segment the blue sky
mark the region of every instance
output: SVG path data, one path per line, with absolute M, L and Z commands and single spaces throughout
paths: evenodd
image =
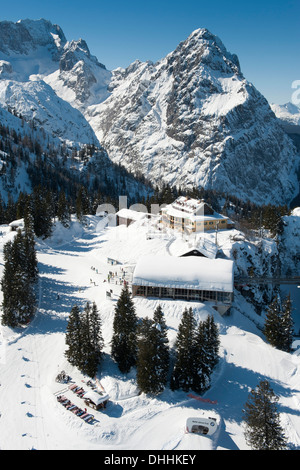
M 275 1 L 259 1 L 255 0 L 246 2 L 233 0 L 211 2 L 200 0 L 151 0 L 144 2 L 133 0 L 79 0 L 52 0 L 48 3 L 35 0 L 20 1 L 15 0 L 1 5 L 0 20 L 15 21 L 26 18 L 36 19 L 45 18 L 61 26 L 68 40 L 82 38 L 86 40 L 91 52 L 110 70 L 119 66 L 125 67 L 136 59 L 156 61 L 175 49 L 179 43 L 187 38 L 194 29 L 205 27 L 220 38 L 229 51 L 238 55 L 244 76 L 258 88 L 270 102 L 283 104 L 291 100 L 293 81 L 300 80 L 300 0 Z

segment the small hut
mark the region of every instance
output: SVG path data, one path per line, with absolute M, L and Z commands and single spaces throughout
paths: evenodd
M 106 408 L 107 403 L 109 399 L 109 395 L 104 393 L 94 391 L 90 391 L 86 393 L 85 393 L 83 397 L 85 404 L 90 407 L 96 410 L 98 410 Z

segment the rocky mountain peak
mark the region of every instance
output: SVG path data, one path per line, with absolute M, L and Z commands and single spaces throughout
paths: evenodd
M 209 67 L 214 70 L 218 70 L 223 73 L 231 73 L 240 74 L 240 65 L 237 56 L 227 51 L 221 40 L 206 29 L 197 29 L 184 41 L 179 44 L 175 51 L 168 55 L 168 62 L 170 66 L 176 65 L 180 62 L 182 66 L 190 70 L 200 66 Z M 175 67 L 175 74 L 177 70 L 177 67 Z
M 53 25 L 51 22 L 44 19 L 36 20 L 24 19 L 15 23 L 7 21 L 0 22 L 0 51 L 9 56 L 12 54 L 29 54 L 29 52 L 36 49 L 40 46 L 46 46 L 51 49 L 54 54 L 58 49 L 62 49 L 67 42 L 63 32 L 58 25 Z
M 60 71 L 68 71 L 72 70 L 75 65 L 80 61 L 84 61 L 87 59 L 91 61 L 96 65 L 104 69 L 106 68 L 103 64 L 99 63 L 96 57 L 91 55 L 87 44 L 85 40 L 81 39 L 76 41 L 72 40 L 71 42 L 67 42 L 65 46 L 62 54 L 60 60 Z

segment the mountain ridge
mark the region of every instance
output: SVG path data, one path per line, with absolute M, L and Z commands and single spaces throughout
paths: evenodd
M 91 130 L 99 144 L 106 149 L 111 160 L 126 167 L 132 174 L 143 175 L 151 181 L 190 188 L 196 186 L 234 194 L 257 203 L 285 203 L 290 201 L 300 192 L 296 174 L 299 163 L 299 155 L 264 97 L 243 76 L 237 56 L 228 52 L 221 40 L 204 28 L 197 29 L 173 51 L 156 63 L 136 61 L 125 69 L 120 68 L 110 71 L 93 56 L 84 40 L 67 41 L 61 28 L 45 20 L 22 20 L 15 25 L 26 36 L 25 29 L 32 40 L 27 39 L 26 72 L 20 79 L 16 65 L 15 55 L 0 53 L 0 79 L 2 90 L 0 104 L 13 106 L 12 101 L 6 102 L 5 93 L 8 77 L 25 90 L 28 82 L 45 82 L 49 87 L 49 101 L 59 98 L 81 113 L 82 119 L 72 111 L 69 124 L 61 129 L 61 134 L 72 134 L 72 119 L 78 128 Z M 37 112 L 35 117 L 59 135 L 60 121 L 64 122 L 65 116 L 50 116 L 47 124 Z M 0 24 L 0 52 L 5 48 L 1 43 L 2 29 L 8 29 L 8 21 Z M 30 69 L 30 53 L 35 60 L 38 49 L 40 55 L 38 63 Z M 25 52 L 15 44 L 15 53 L 19 50 L 19 63 Z M 85 131 L 77 133 L 77 142 L 85 138 Z M 48 110 L 44 101 L 41 109 Z

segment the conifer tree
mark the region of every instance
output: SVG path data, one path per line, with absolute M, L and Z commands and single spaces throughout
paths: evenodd
M 277 296 L 271 303 L 268 308 L 264 328 L 264 333 L 268 342 L 273 346 L 280 349 L 283 343 L 281 324 L 281 310 L 279 300 Z
M 84 310 L 82 317 L 81 324 L 82 336 L 83 340 L 82 351 L 83 357 L 81 371 L 91 377 L 95 376 L 102 357 L 103 339 L 101 329 L 101 323 L 96 304 L 94 302 L 92 308 L 88 302 Z
M 182 390 L 187 391 L 193 387 L 194 379 L 194 365 L 195 343 L 195 321 L 192 308 L 189 309 L 185 308 L 178 330 L 175 346 L 176 350 L 176 359 L 171 379 L 171 389 L 174 390 L 181 388 Z
M 33 285 L 37 282 L 38 278 L 38 264 L 35 247 L 34 232 L 29 224 L 25 229 L 24 236 L 25 262 L 26 264 L 25 269 L 27 273 L 28 278 L 31 284 Z
M 2 305 L 3 311 L 2 320 L 2 324 L 13 327 L 18 325 L 27 323 L 34 313 L 36 305 L 35 286 L 38 274 L 37 269 L 37 263 L 33 238 L 27 233 L 23 234 L 19 229 L 13 241 L 8 242 L 4 247 L 3 253 L 4 255 L 4 272 L 1 282 L 1 286 L 3 293 L 3 301 Z
M 51 209 L 48 204 L 42 187 L 40 186 L 34 188 L 32 196 L 33 205 L 32 203 L 32 209 L 34 224 L 34 231 L 37 237 L 41 237 L 44 239 L 48 238 L 51 235 L 53 222 L 52 221 L 52 213 Z
M 157 349 L 156 353 L 157 361 L 157 369 L 158 379 L 160 386 L 160 391 L 164 388 L 167 382 L 170 360 L 169 343 L 167 335 L 167 327 L 165 321 L 163 312 L 160 305 L 155 309 L 153 317 L 154 325 L 156 329 L 158 341 L 157 342 Z
M 91 306 L 88 301 L 82 313 L 76 304 L 75 304 L 70 313 L 66 334 L 66 343 L 68 347 L 65 354 L 69 362 L 91 378 L 95 376 L 102 357 L 103 342 L 100 317 L 95 303 Z
M 192 388 L 196 393 L 202 393 L 208 389 L 210 385 L 210 378 L 212 371 L 212 363 L 211 356 L 208 351 L 209 351 L 209 344 L 207 336 L 207 331 L 206 327 L 205 322 L 200 322 L 196 333 L 195 338 L 194 354 L 192 358 L 194 370 L 193 369 Z
M 213 315 L 208 315 L 207 319 L 205 320 L 203 325 L 204 327 L 205 346 L 206 356 L 211 369 L 212 371 L 217 364 L 219 359 L 219 349 L 220 345 L 219 334 L 219 330 L 215 322 Z
M 262 380 L 259 384 L 257 388 L 252 390 L 245 405 L 244 413 L 245 431 L 245 437 L 248 444 L 253 450 L 282 450 L 286 449 L 286 439 L 282 428 L 280 424 L 280 416 L 277 409 L 278 398 L 274 393 L 267 380 Z
M 64 191 L 61 191 L 59 197 L 58 201 L 57 214 L 58 219 L 64 227 L 69 228 L 70 226 L 71 215 L 70 214 L 70 208 L 65 195 Z
M 291 352 L 292 345 L 293 341 L 294 331 L 294 323 L 292 315 L 292 303 L 290 294 L 290 292 L 283 303 L 283 309 L 281 321 L 282 325 L 283 332 L 283 336 L 284 338 L 282 346 L 282 350 L 287 352 Z
M 156 341 L 154 325 L 152 320 L 147 317 L 141 320 L 142 322 L 138 329 L 137 342 L 137 384 L 141 392 L 153 394 L 158 393 L 156 380 L 155 367 Z
M 137 318 L 133 301 L 129 292 L 127 284 L 126 284 L 123 289 L 116 305 L 113 326 L 113 333 L 111 345 L 111 353 L 113 358 L 117 363 L 121 372 L 126 373 L 136 364 L 137 352 Z
M 293 337 L 293 330 L 292 307 L 290 296 L 286 298 L 282 306 L 280 300 L 277 296 L 271 303 L 267 311 L 264 329 L 264 333 L 268 342 L 273 346 L 281 350 L 289 352 L 291 348 Z
M 157 394 L 163 391 L 166 385 L 169 363 L 169 356 L 168 341 L 166 332 L 166 328 L 161 307 L 160 306 L 155 310 L 153 320 L 151 320 L 147 317 L 143 319 L 141 325 L 138 330 L 138 344 L 137 367 L 137 383 L 141 391 L 145 393 Z

